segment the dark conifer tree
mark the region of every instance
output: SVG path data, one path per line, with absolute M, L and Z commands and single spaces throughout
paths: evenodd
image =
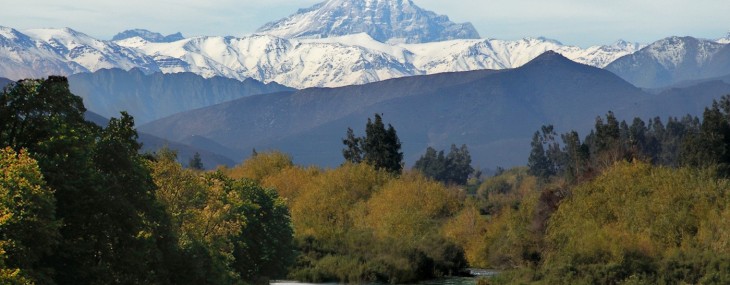
M 204 166 L 200 155 L 198 152 L 196 152 L 193 157 L 189 160 L 188 167 L 192 169 L 199 170 L 204 170 Z
M 345 160 L 352 163 L 357 163 L 364 162 L 373 166 L 377 169 L 384 169 L 389 172 L 398 174 L 402 171 L 403 165 L 403 154 L 401 151 L 401 143 L 393 126 L 389 124 L 387 130 L 382 120 L 382 116 L 376 113 L 374 121 L 368 118 L 366 126 L 366 137 L 356 137 L 352 129 L 348 127 L 346 138 L 342 140 L 345 147 L 342 151 Z
M 348 162 L 354 163 L 358 163 L 362 162 L 363 158 L 362 142 L 362 138 L 355 136 L 353 130 L 350 128 L 348 128 L 346 138 L 342 140 L 343 144 L 345 145 L 345 149 L 342 150 L 344 158 Z
M 474 173 L 474 170 L 471 165 L 471 157 L 467 147 L 465 144 L 457 148 L 456 145 L 452 144 L 451 149 L 446 158 L 448 169 L 447 174 L 446 183 L 452 183 L 462 185 L 466 184 L 470 174 Z
M 418 159 L 414 165 L 413 169 L 418 170 L 426 176 L 446 184 L 454 184 L 465 185 L 469 177 L 475 171 L 471 165 L 471 158 L 467 146 L 456 147 L 453 143 L 449 153 L 445 156 L 443 151 L 436 151 L 433 147 L 428 147 L 425 154 Z
M 542 139 L 541 140 L 540 132 L 535 132 L 531 144 L 531 151 L 528 160 L 529 174 L 544 179 L 546 179 L 554 174 L 551 164 L 545 152 Z

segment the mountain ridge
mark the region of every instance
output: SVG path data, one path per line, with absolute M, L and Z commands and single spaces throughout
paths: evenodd
M 243 80 L 251 78 L 267 83 L 276 82 L 296 88 L 319 87 L 337 87 L 408 76 L 485 69 L 500 69 L 518 67 L 546 50 L 558 50 L 574 60 L 600 66 L 636 49 L 640 45 L 627 45 L 623 51 L 610 46 L 582 48 L 560 45 L 558 41 L 536 38 L 511 41 L 483 39 L 475 40 L 456 40 L 423 44 L 408 44 L 390 45 L 379 42 L 364 34 L 322 39 L 285 39 L 262 35 L 240 37 L 202 37 L 188 38 L 169 43 L 157 43 L 134 37 L 112 42 L 97 40 L 70 29 L 43 29 L 32 37 L 10 28 L 0 28 L 0 71 L 0 75 L 11 79 L 36 78 L 51 75 L 67 75 L 96 71 L 100 69 L 119 68 L 127 70 L 137 67 L 148 73 L 160 72 L 167 73 L 192 72 L 208 78 L 218 76 Z M 74 56 L 68 51 L 75 50 Z
M 653 43 L 634 53 L 620 58 L 608 65 L 606 69 L 612 71 L 636 86 L 648 88 L 658 88 L 668 86 L 686 81 L 717 77 L 730 74 L 730 44 L 723 44 L 713 40 L 707 40 L 690 37 L 668 37 Z
M 476 39 L 481 38 L 475 28 L 469 23 L 458 24 L 450 21 L 448 17 L 420 8 L 410 0 L 329 0 L 314 5 L 277 21 L 270 22 L 259 28 L 256 32 L 286 38 L 323 38 L 361 33 L 366 33 L 378 41 L 386 43 L 420 43 L 459 39 Z
M 646 108 L 649 95 L 608 71 L 573 62 L 555 53 L 546 53 L 519 68 L 503 70 L 492 70 L 437 74 L 395 79 L 358 86 L 334 88 L 313 88 L 292 92 L 252 96 L 168 117 L 140 126 L 141 130 L 157 134 L 172 140 L 178 140 L 195 135 L 203 137 L 238 151 L 240 156 L 246 156 L 253 149 L 277 149 L 291 154 L 298 163 L 333 167 L 341 162 L 341 140 L 348 126 L 361 133 L 365 120 L 374 113 L 382 113 L 385 121 L 394 124 L 403 143 L 407 164 L 412 164 L 427 146 L 446 148 L 452 143 L 468 145 L 475 160 L 493 163 L 490 167 L 523 164 L 529 149 L 529 141 L 533 132 L 546 123 L 586 130 L 592 127 L 596 115 L 612 110 L 620 115 L 637 115 L 642 108 Z
M 150 42 L 163 43 L 167 43 L 185 39 L 181 32 L 179 32 L 165 36 L 159 33 L 150 31 L 145 29 L 133 29 L 129 30 L 126 30 L 115 35 L 110 41 L 118 41 L 135 37 L 139 37 L 145 40 Z
M 69 76 L 70 89 L 75 94 L 83 98 L 86 108 L 106 117 L 117 117 L 120 111 L 125 111 L 134 116 L 137 122 L 141 124 L 170 115 L 181 112 L 208 106 L 247 96 L 289 90 L 293 89 L 274 83 L 265 84 L 253 79 L 247 79 L 243 81 L 222 77 L 204 78 L 194 73 L 183 73 L 167 74 L 157 73 L 147 74 L 141 70 L 137 69 L 126 71 L 119 69 L 105 69 L 90 73 L 82 73 Z

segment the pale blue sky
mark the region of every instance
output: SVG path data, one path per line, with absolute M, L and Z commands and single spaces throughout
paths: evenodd
M 440 14 L 446 14 L 455 22 L 472 22 L 482 37 L 504 39 L 543 36 L 561 41 L 566 44 L 585 46 L 611 43 L 619 39 L 647 43 L 670 35 L 716 38 L 726 35 L 730 30 L 730 2 L 726 0 L 490 0 L 413 0 L 417 5 Z M 0 25 L 20 29 L 54 27 L 69 27 L 101 39 L 108 39 L 121 30 L 136 28 L 143 28 L 167 34 L 179 31 L 186 36 L 207 35 L 227 35 L 240 36 L 252 33 L 259 27 L 267 22 L 281 18 L 293 13 L 299 8 L 309 7 L 321 0 L 155 0 L 76 0 L 68 1 L 46 0 L 15 0 L 0 9 Z

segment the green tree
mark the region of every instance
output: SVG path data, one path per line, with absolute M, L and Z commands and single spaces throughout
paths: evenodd
M 101 187 L 95 195 L 96 204 L 95 209 L 97 214 L 101 214 L 97 221 L 101 223 L 96 228 L 99 235 L 96 250 L 106 259 L 97 269 L 108 274 L 106 282 L 135 283 L 162 283 L 168 278 L 165 266 L 165 251 L 176 244 L 167 237 L 170 233 L 170 225 L 164 210 L 155 197 L 156 188 L 145 160 L 139 153 L 141 146 L 137 141 L 138 136 L 134 126 L 134 119 L 123 111 L 119 119 L 111 118 L 107 127 L 100 132 L 92 152 L 92 161 Z
M 587 170 L 587 162 L 589 153 L 588 146 L 581 143 L 579 135 L 575 130 L 562 135 L 562 138 L 564 146 L 563 150 L 566 156 L 566 162 L 564 171 L 569 181 L 573 181 L 582 176 Z
M 444 182 L 445 172 L 447 171 L 446 158 L 443 151 L 437 151 L 433 148 L 429 146 L 424 154 L 414 163 L 413 169 L 418 170 L 426 176 L 436 180 Z
M 200 155 L 198 152 L 196 152 L 193 157 L 189 160 L 188 167 L 195 170 L 204 170 L 204 166 Z
M 232 191 L 237 191 L 246 202 L 233 211 L 241 212 L 246 218 L 247 223 L 240 233 L 235 239 L 233 255 L 235 259 L 233 266 L 244 280 L 255 280 L 262 277 L 273 278 L 285 278 L 289 266 L 294 263 L 293 231 L 289 211 L 284 200 L 279 197 L 275 190 L 264 188 L 251 180 L 243 179 L 232 181 Z
M 703 120 L 698 133 L 689 135 L 682 147 L 682 161 L 687 165 L 699 167 L 717 166 L 719 174 L 724 176 L 730 174 L 730 124 L 728 121 L 729 114 L 724 113 L 722 107 L 724 103 L 730 101 L 730 97 L 725 96 L 720 102 L 714 102 L 711 108 L 706 108 L 703 114 Z
M 342 150 L 346 162 L 354 163 L 358 163 L 362 162 L 363 158 L 362 141 L 363 139 L 355 136 L 353 130 L 350 128 L 348 128 L 346 138 L 342 141 L 346 148 Z
M 372 122 L 369 118 L 366 127 L 366 136 L 363 141 L 364 161 L 369 164 L 373 165 L 377 169 L 383 169 L 392 173 L 400 173 L 403 166 L 402 162 L 404 153 L 400 152 L 401 147 L 401 143 L 393 126 L 389 124 L 387 130 L 385 127 L 379 114 L 375 114 L 375 118 Z
M 464 143 L 461 147 L 456 147 L 456 145 L 452 144 L 451 149 L 449 153 L 446 157 L 448 168 L 448 174 L 447 183 L 452 183 L 461 185 L 465 185 L 470 174 L 471 174 L 475 171 L 471 165 L 471 157 L 467 147 Z
M 48 186 L 55 191 L 57 217 L 63 221 L 60 231 L 62 238 L 57 248 L 48 258 L 44 258 L 41 266 L 53 267 L 55 282 L 62 284 L 166 283 L 168 273 L 162 259 L 168 257 L 170 241 L 167 237 L 167 223 L 154 200 L 154 187 L 141 157 L 132 118 L 123 113 L 121 119 L 112 119 L 105 130 L 85 120 L 82 99 L 70 93 L 67 79 L 63 77 L 50 77 L 45 80 L 23 80 L 5 89 L 0 96 L 0 145 L 7 145 L 18 151 L 24 147 L 37 162 Z
M 393 126 L 389 124 L 386 130 L 381 115 L 375 114 L 375 120 L 368 119 L 366 126 L 366 137 L 355 137 L 351 128 L 348 127 L 347 136 L 343 141 L 346 147 L 342 152 L 346 162 L 355 163 L 364 162 L 373 166 L 377 169 L 383 169 L 391 173 L 401 174 L 403 166 L 403 154 L 401 151 L 401 143 Z
M 545 146 L 547 143 L 548 135 L 552 135 L 552 126 L 542 126 L 542 134 L 538 131 L 534 133 L 531 145 L 531 151 L 528 160 L 529 174 L 544 179 L 546 179 L 556 174 L 555 168 L 552 161 L 546 153 Z
M 418 170 L 426 176 L 446 184 L 452 184 L 465 185 L 469 176 L 474 172 L 471 162 L 471 158 L 467 146 L 457 147 L 452 143 L 450 151 L 446 156 L 443 151 L 437 151 L 431 147 L 428 147 L 425 154 L 415 162 L 413 169 Z

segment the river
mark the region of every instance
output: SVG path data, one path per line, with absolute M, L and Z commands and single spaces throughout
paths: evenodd
M 451 277 L 429 280 L 419 282 L 411 285 L 475 285 L 478 278 L 483 277 L 489 277 L 497 274 L 497 271 L 492 270 L 480 269 L 469 269 L 470 273 L 475 277 Z M 271 282 L 270 281 L 270 285 L 336 285 L 340 283 L 304 283 L 293 281 L 276 280 Z

